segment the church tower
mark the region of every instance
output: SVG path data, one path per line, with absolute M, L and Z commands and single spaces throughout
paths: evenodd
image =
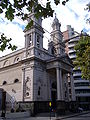
M 52 29 L 53 29 L 51 33 L 51 43 L 52 41 L 53 45 L 51 48 L 51 52 L 53 55 L 60 56 L 64 54 L 65 52 L 65 48 L 64 50 L 65 46 L 62 42 L 63 38 L 63 37 L 62 33 L 60 29 L 61 25 L 59 22 L 59 21 L 56 16 L 56 15 L 55 13 L 55 17 L 52 24 Z M 49 45 L 49 46 L 52 45 L 50 42 Z
M 30 29 L 26 29 L 24 30 L 25 36 L 25 48 L 27 49 L 31 47 L 36 47 L 42 49 L 43 47 L 43 34 L 42 23 L 42 19 L 41 18 L 37 19 L 36 19 L 34 15 L 35 15 L 34 10 L 32 10 L 33 12 L 28 15 L 28 24 L 32 19 L 33 23 L 33 24 Z
M 34 104 L 34 101 L 41 101 L 46 99 L 47 101 L 47 97 L 45 93 L 46 93 L 47 88 L 46 83 L 47 85 L 47 81 L 46 77 L 47 79 L 46 70 L 46 65 L 44 61 L 44 57 L 45 53 L 43 47 L 43 34 L 44 32 L 42 26 L 42 19 L 40 18 L 36 19 L 35 16 L 34 10 L 32 10 L 32 14 L 31 12 L 28 16 L 28 22 L 29 24 L 31 20 L 33 21 L 33 25 L 29 28 L 31 29 L 26 29 L 24 30 L 25 36 L 25 60 L 24 64 L 23 75 L 22 74 L 23 78 L 23 84 L 22 82 L 23 86 L 22 88 L 23 90 L 23 101 L 32 101 Z
M 62 33 L 60 29 L 61 25 L 59 22 L 59 21 L 56 16 L 56 15 L 55 13 L 55 17 L 52 24 L 52 29 L 53 29 L 51 33 L 51 39 L 54 43 L 58 44 L 56 43 L 62 42 Z

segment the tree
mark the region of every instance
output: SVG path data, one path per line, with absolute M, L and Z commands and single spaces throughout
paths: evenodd
M 89 10 L 87 11 L 90 12 L 90 1 L 86 6 L 85 10 Z M 90 24 L 90 18 L 88 17 L 86 21 L 88 21 L 86 22 Z
M 85 78 L 86 80 L 90 80 L 90 36 L 86 34 L 84 35 L 85 34 L 81 34 L 80 40 L 78 42 L 75 47 L 76 53 L 76 58 L 74 62 L 75 67 L 76 69 L 79 68 L 80 68 L 80 69 L 82 73 L 82 78 Z M 86 6 L 85 11 L 86 9 L 89 13 L 90 11 L 90 1 Z M 88 22 L 90 25 L 90 18 L 87 18 L 86 22 L 87 20 L 87 24 Z
M 50 16 L 53 16 L 54 11 L 51 6 L 51 0 L 47 0 L 45 7 L 43 7 L 39 2 L 38 4 L 38 0 L 13 0 L 13 3 L 10 2 L 10 0 L 1 0 L 0 3 L 0 14 L 4 13 L 6 18 L 11 21 L 13 20 L 15 16 L 17 16 L 21 18 L 22 20 L 26 20 L 28 18 L 28 14 L 26 14 L 32 12 L 33 7 L 35 12 L 35 17 L 37 18 L 41 17 L 46 18 Z M 7 39 L 7 37 L 3 34 L 2 33 L 0 40 L 0 50 L 3 51 L 4 51 L 7 46 L 8 49 L 15 50 L 17 47 L 14 45 L 13 47 L 10 42 L 13 39 L 9 38 L 11 39 Z M 32 21 L 32 19 L 29 24 L 26 27 L 27 29 L 32 26 L 33 22 Z M 54 2 L 56 5 L 60 4 L 60 0 L 54 0 Z M 66 3 L 66 2 L 70 1 L 68 0 L 63 0 L 62 3 L 64 6 Z M 25 13 L 25 8 L 28 11 L 26 12 Z
M 75 47 L 76 53 L 76 58 L 74 62 L 76 69 L 79 67 L 82 73 L 82 78 L 85 78 L 86 80 L 90 80 L 90 36 L 86 35 L 84 36 L 82 35 L 80 39 L 76 45 Z
M 10 37 L 9 39 L 3 34 L 1 34 L 0 43 L 0 51 L 4 51 L 6 47 L 7 48 L 12 50 L 12 51 L 17 49 L 17 46 L 13 45 L 10 43 L 12 39 Z

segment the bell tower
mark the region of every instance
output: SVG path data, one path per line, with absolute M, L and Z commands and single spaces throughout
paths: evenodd
M 33 24 L 30 29 L 26 29 L 24 30 L 25 36 L 25 48 L 27 49 L 31 47 L 36 47 L 42 49 L 43 47 L 43 35 L 44 31 L 43 33 L 42 23 L 42 19 L 41 18 L 37 19 L 36 19 L 34 15 L 35 15 L 34 10 L 31 11 L 33 12 L 28 15 L 28 20 L 27 18 L 28 24 L 32 19 L 33 23 Z
M 56 15 L 55 13 L 55 17 L 52 24 L 52 29 L 53 29 L 51 33 L 51 40 L 53 43 L 53 48 L 55 52 L 54 54 L 57 56 L 60 56 L 64 54 L 65 52 L 65 45 L 62 43 L 63 37 L 62 33 L 60 29 L 61 25 L 59 22 L 59 21 L 56 16 Z
M 51 33 L 51 40 L 55 43 L 62 42 L 62 33 L 60 29 L 61 25 L 59 22 L 59 21 L 56 16 L 56 12 L 55 14 L 55 17 L 53 21 L 52 26 L 53 29 Z

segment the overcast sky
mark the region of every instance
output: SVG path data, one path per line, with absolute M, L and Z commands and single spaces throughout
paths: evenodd
M 55 13 L 57 14 L 57 18 L 58 18 L 61 24 L 61 30 L 62 32 L 66 30 L 66 26 L 69 25 L 71 25 L 75 30 L 76 31 L 80 33 L 81 31 L 82 30 L 83 30 L 89 34 L 90 34 L 90 25 L 88 24 L 86 24 L 86 18 L 90 17 L 90 11 L 89 13 L 83 9 L 87 6 L 85 5 L 90 1 L 88 0 L 69 0 L 69 1 L 65 6 L 61 5 L 55 6 L 52 2 L 52 6 L 54 10 L 55 8 Z M 18 18 L 17 17 L 11 22 L 6 19 L 3 14 L 1 15 L 0 16 L 0 33 L 5 33 L 5 35 L 12 38 L 13 40 L 12 39 L 12 44 L 14 44 L 19 47 L 17 48 L 19 49 L 23 47 L 24 47 L 24 42 L 25 40 L 23 31 L 25 27 L 26 23 L 21 20 Z M 44 28 L 50 32 L 51 32 L 52 28 L 51 29 L 52 22 L 54 18 L 55 17 L 51 18 L 51 17 L 44 20 L 43 21 L 43 28 Z M 44 35 L 44 47 L 47 48 L 48 39 L 46 38 L 50 38 L 50 34 L 48 34 L 47 31 Z M 2 56 L 6 54 L 11 51 L 9 51 L 7 50 L 2 53 L 3 52 L 0 52 L 0 56 Z M 42 2 L 43 6 L 47 0 L 39 0 L 41 4 Z M 14 0 L 10 0 L 12 1 Z

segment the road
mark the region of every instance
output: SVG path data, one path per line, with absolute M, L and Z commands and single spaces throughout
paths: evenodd
M 90 120 L 90 113 L 85 114 L 81 115 L 80 115 L 68 118 L 62 119 L 62 118 L 59 120 Z

